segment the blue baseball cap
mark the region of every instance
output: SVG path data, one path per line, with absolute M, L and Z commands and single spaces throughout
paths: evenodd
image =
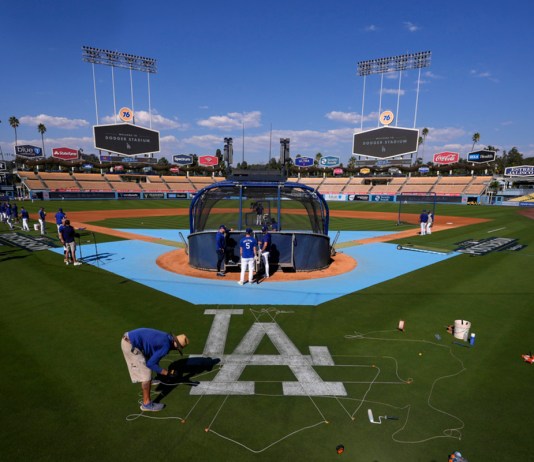
M 247 233 L 245 234 L 252 234 L 252 229 L 250 228 L 246 228 L 245 232 Z
M 268 231 L 268 227 L 267 226 L 263 226 L 262 228 L 262 232 L 266 233 L 264 232 Z

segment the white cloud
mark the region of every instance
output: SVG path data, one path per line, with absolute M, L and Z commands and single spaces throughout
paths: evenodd
M 69 119 L 65 117 L 59 117 L 43 114 L 35 116 L 24 116 L 19 119 L 21 124 L 28 125 L 34 125 L 36 126 L 42 123 L 48 128 L 52 127 L 56 128 L 67 129 L 76 129 L 82 127 L 88 126 L 89 122 L 83 119 Z
M 379 30 L 379 29 L 376 25 L 372 24 L 367 26 L 364 28 L 364 31 L 369 32 L 374 32 Z
M 425 143 L 441 143 L 453 140 L 460 138 L 466 138 L 469 136 L 466 130 L 459 128 L 451 127 L 437 128 L 427 127 L 429 131 Z M 421 131 L 423 127 L 420 127 L 419 130 Z
M 233 112 L 226 115 L 218 116 L 212 116 L 207 119 L 200 120 L 196 123 L 200 126 L 208 128 L 213 128 L 221 130 L 229 130 L 239 128 L 241 128 L 244 123 L 245 128 L 256 128 L 261 126 L 261 111 L 252 111 L 243 113 Z
M 420 27 L 413 23 L 409 21 L 405 21 L 403 24 L 405 29 L 406 29 L 411 32 L 415 32 L 419 30 L 420 28 Z
M 435 74 L 431 71 L 427 70 L 429 71 L 425 71 L 423 74 L 424 77 L 432 79 L 439 79 L 444 78 Z
M 324 116 L 330 120 L 354 124 L 361 122 L 361 115 L 354 112 L 331 111 Z
M 341 122 L 353 124 L 357 124 L 361 123 L 362 119 L 361 115 L 357 113 L 353 112 L 332 111 L 324 115 L 330 120 Z M 377 120 L 378 116 L 378 112 L 374 112 L 364 116 L 363 120 L 366 121 L 373 120 Z
M 399 90 L 397 89 L 384 89 L 382 90 L 383 94 L 390 94 L 397 95 L 399 94 Z M 405 90 L 403 89 L 400 90 L 400 94 L 402 97 L 405 93 Z
M 492 82 L 497 83 L 499 82 L 499 79 L 495 78 L 489 71 L 480 71 L 475 69 L 471 69 L 469 73 L 472 77 L 486 79 Z
M 179 130 L 187 129 L 189 125 L 180 123 L 177 119 L 170 119 L 163 116 L 158 113 L 157 110 L 152 110 L 152 114 L 151 118 L 148 111 L 139 110 L 135 112 L 135 120 L 136 124 L 145 127 L 150 127 L 150 117 L 152 120 L 152 129 L 158 130 L 171 129 L 181 129 Z M 119 118 L 112 115 L 102 117 L 99 122 L 102 124 L 106 124 L 123 123 Z

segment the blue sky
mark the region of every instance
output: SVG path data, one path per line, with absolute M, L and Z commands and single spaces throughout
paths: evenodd
M 83 44 L 157 59 L 158 72 L 150 78 L 152 127 L 160 131 L 162 153 L 167 157 L 181 153 L 212 154 L 223 145 L 223 137 L 234 137 L 234 162 L 243 157 L 242 126 L 245 130 L 244 157 L 248 162 L 267 162 L 269 155 L 270 134 L 272 125 L 272 157 L 279 156 L 279 137 L 290 137 L 293 155 L 336 155 L 345 163 L 351 155 L 353 133 L 360 130 L 364 79 L 355 73 L 358 61 L 429 50 L 433 51 L 431 66 L 422 71 L 416 127 L 430 129 L 424 148 L 425 162 L 434 153 L 450 150 L 466 155 L 471 149 L 473 132 L 481 133 L 478 149 L 490 145 L 507 150 L 515 146 L 526 156 L 534 156 L 534 141 L 530 111 L 534 105 L 532 79 L 534 63 L 533 40 L 534 2 L 520 0 L 516 2 L 453 0 L 447 2 L 330 0 L 208 1 L 54 1 L 27 0 L 23 2 L 2 2 L 0 37 L 3 65 L 0 77 L 0 144 L 4 153 L 13 153 L 14 133 L 8 122 L 10 115 L 19 118 L 18 143 L 42 145 L 37 124 L 46 124 L 45 144 L 48 155 L 53 147 L 83 148 L 85 152 L 93 152 L 92 129 L 96 116 L 91 65 L 81 60 Z M 403 72 L 399 110 L 397 114 L 398 72 L 384 75 L 382 110 L 389 109 L 396 113 L 398 126 L 413 128 L 418 71 Z M 99 123 L 114 122 L 110 67 L 95 66 Z M 380 76 L 369 76 L 366 81 L 363 129 L 376 128 L 379 105 Z M 146 73 L 133 74 L 134 107 L 138 124 L 148 126 L 148 86 Z M 131 107 L 129 71 L 115 69 L 116 105 Z

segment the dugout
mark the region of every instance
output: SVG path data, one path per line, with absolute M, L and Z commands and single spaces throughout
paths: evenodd
M 204 270 L 215 271 L 217 260 L 215 239 L 219 225 L 224 224 L 228 229 L 226 267 L 239 266 L 239 241 L 245 234 L 245 228 L 252 228 L 255 236 L 259 237 L 262 227 L 266 226 L 271 230 L 272 242 L 270 261 L 273 266 L 298 271 L 312 271 L 327 268 L 330 263 L 330 240 L 328 235 L 329 213 L 327 204 L 322 195 L 307 185 L 289 182 L 278 173 L 274 175 L 266 172 L 249 174 L 235 174 L 227 180 L 209 185 L 197 192 L 191 201 L 190 212 L 190 234 L 188 238 L 189 263 L 192 267 Z

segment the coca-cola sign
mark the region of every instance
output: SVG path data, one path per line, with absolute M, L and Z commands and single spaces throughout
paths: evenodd
M 433 159 L 433 163 L 440 164 L 450 164 L 457 163 L 459 160 L 459 153 L 453 152 L 443 152 L 435 154 L 434 153 Z
M 52 151 L 52 157 L 64 160 L 73 160 L 78 159 L 78 150 L 73 149 L 65 147 L 60 147 L 62 148 L 53 148 Z

